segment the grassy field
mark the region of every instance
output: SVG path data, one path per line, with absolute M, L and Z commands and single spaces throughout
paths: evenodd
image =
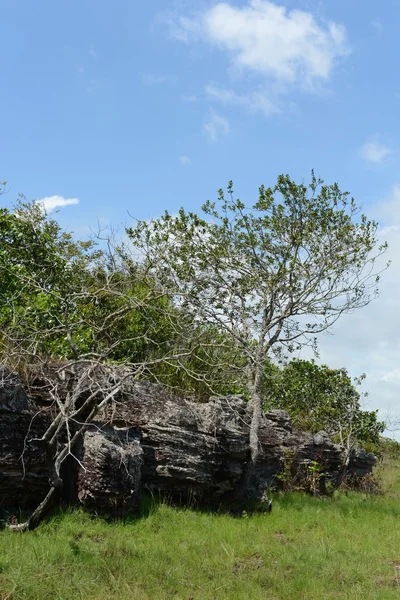
M 60 599 L 214 600 L 247 600 L 378 599 L 387 600 L 400 598 L 400 462 L 386 460 L 382 472 L 385 495 L 372 497 L 360 494 L 341 494 L 329 499 L 318 499 L 296 494 L 275 498 L 273 513 L 238 518 L 169 507 L 161 503 L 144 503 L 141 517 L 121 522 L 108 523 L 78 511 L 58 515 L 34 532 L 19 534 L 4 531 L 0 533 L 0 600 L 35 599 Z

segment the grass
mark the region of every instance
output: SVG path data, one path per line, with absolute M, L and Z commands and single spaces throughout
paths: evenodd
M 143 504 L 141 516 L 121 522 L 109 523 L 99 518 L 92 518 L 80 510 L 58 514 L 33 532 L 22 534 L 6 531 L 0 532 L 0 599 L 65 600 L 69 599 L 174 600 L 236 600 L 399 599 L 400 593 L 400 469 L 395 460 L 386 459 L 381 469 L 385 495 L 372 497 L 361 494 L 340 494 L 328 499 L 317 499 L 298 494 L 276 497 L 272 514 L 244 515 L 240 518 L 176 508 L 148 500 Z

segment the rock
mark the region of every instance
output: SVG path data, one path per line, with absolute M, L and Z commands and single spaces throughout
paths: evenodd
M 17 374 L 9 371 L 3 366 L 0 366 L 0 412 L 26 413 L 30 411 L 30 405 L 28 397 L 22 388 Z
M 43 434 L 49 423 L 48 417 L 44 412 L 39 412 L 31 404 L 27 395 L 20 384 L 18 376 L 2 367 L 0 371 L 0 510 L 14 505 L 23 508 L 35 507 L 44 497 L 48 489 L 48 472 L 46 464 L 46 457 L 44 449 L 37 440 Z
M 352 452 L 350 459 L 348 470 L 349 474 L 354 475 L 358 477 L 364 477 L 372 472 L 373 467 L 376 465 L 377 459 L 375 455 L 362 449 L 357 449 Z
M 143 482 L 150 489 L 164 492 L 184 500 L 196 500 L 215 503 L 228 502 L 237 497 L 250 460 L 249 439 L 249 427 L 251 416 L 249 404 L 239 397 L 211 398 L 208 403 L 200 404 L 174 396 L 158 385 L 143 382 L 135 383 L 127 382 L 119 399 L 100 416 L 114 426 L 137 430 L 144 451 Z M 331 441 L 326 433 L 312 434 L 293 431 L 289 416 L 285 411 L 275 410 L 265 414 L 259 431 L 260 453 L 251 486 L 246 492 L 254 498 L 262 498 L 266 488 L 276 483 L 276 476 L 282 469 L 286 458 L 290 456 L 292 473 L 299 488 L 305 485 L 309 477 L 309 466 L 312 460 L 319 462 L 325 472 L 335 479 L 341 466 L 342 449 Z
M 93 509 L 99 512 L 111 514 L 121 514 L 135 510 L 138 504 L 141 484 L 142 450 L 138 441 L 130 432 L 117 432 L 111 428 L 99 425 L 93 425 L 84 434 L 82 455 L 80 460 L 81 466 L 78 477 L 78 500 L 86 508 Z
M 327 478 L 336 479 L 343 459 L 343 449 L 331 441 L 326 433 L 311 434 L 293 430 L 289 416 L 283 411 L 270 411 L 263 416 L 259 433 L 260 453 L 250 487 L 246 477 L 250 460 L 249 440 L 250 406 L 240 397 L 211 398 L 207 403 L 199 404 L 172 394 L 161 386 L 147 382 L 136 382 L 127 377 L 118 396 L 96 418 L 98 422 L 89 425 L 80 444 L 74 450 L 76 457 L 65 461 L 62 474 L 64 482 L 64 499 L 96 511 L 117 514 L 134 510 L 137 505 L 141 488 L 164 493 L 177 500 L 206 502 L 218 505 L 223 502 L 232 502 L 246 483 L 246 492 L 255 498 L 261 498 L 267 487 L 275 484 L 277 475 L 286 465 L 298 488 L 309 486 L 310 469 L 315 461 L 320 464 Z M 50 423 L 48 398 L 41 399 L 36 389 L 34 399 L 28 397 L 15 375 L 3 370 L 0 379 L 0 509 L 10 506 L 35 507 L 49 490 L 45 451 L 38 440 Z M 358 450 L 351 458 L 349 471 L 364 476 L 371 472 L 376 459 L 373 455 Z M 65 390 L 73 388 L 73 373 L 63 379 Z
M 265 413 L 265 419 L 272 422 L 274 426 L 280 428 L 280 429 L 290 433 L 292 432 L 292 423 L 288 413 L 283 410 L 274 409 Z
M 122 391 L 123 403 L 118 399 L 114 406 L 109 406 L 101 417 L 115 427 L 124 427 L 137 432 L 144 452 L 144 461 L 142 473 L 143 483 L 147 488 L 167 493 L 174 498 L 203 500 L 207 498 L 217 501 L 228 491 L 232 491 L 242 476 L 244 466 L 249 458 L 248 433 L 242 422 L 246 416 L 246 403 L 240 399 L 211 399 L 207 404 L 197 404 L 172 395 L 160 386 L 145 383 L 127 384 Z

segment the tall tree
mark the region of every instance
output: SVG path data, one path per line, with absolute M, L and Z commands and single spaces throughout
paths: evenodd
M 251 461 L 249 473 L 256 464 L 259 453 L 258 432 L 261 418 L 264 368 L 267 359 L 273 352 L 278 356 L 307 344 L 316 348 L 316 336 L 331 327 L 341 315 L 367 305 L 378 293 L 379 274 L 375 262 L 386 250 L 386 244 L 378 245 L 377 234 L 378 223 L 367 219 L 349 194 L 340 190 L 337 184 L 326 185 L 312 173 L 310 185 L 297 184 L 287 175 L 280 175 L 274 188 L 260 187 L 258 199 L 251 208 L 235 197 L 231 181 L 225 193 L 219 189 L 218 203 L 205 202 L 202 217 L 182 209 L 174 217 L 167 213 L 152 223 L 140 222 L 127 231 L 134 244 L 143 253 L 145 268 L 167 287 L 177 303 L 191 313 L 196 321 L 215 324 L 230 339 L 232 346 L 239 351 L 245 364 L 246 384 L 252 407 L 250 435 Z

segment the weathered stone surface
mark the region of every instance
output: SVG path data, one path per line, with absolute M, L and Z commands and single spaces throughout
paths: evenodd
M 0 365 L 0 411 L 3 412 L 24 413 L 29 412 L 30 408 L 29 398 L 21 386 L 17 375 L 9 371 L 4 367 Z
M 138 441 L 130 432 L 117 432 L 109 427 L 94 424 L 84 435 L 80 469 L 78 479 L 78 498 L 80 503 L 87 508 L 111 514 L 119 514 L 132 511 L 137 507 L 141 484 L 142 450 Z
M 48 489 L 48 473 L 44 449 L 37 440 L 42 434 L 48 423 L 48 418 L 46 414 L 38 411 L 30 402 L 28 396 L 22 388 L 16 375 L 3 368 L 0 371 L 0 508 L 6 508 L 11 506 L 28 507 L 34 506 L 42 500 Z
M 144 382 L 132 384 L 128 382 L 124 388 L 120 399 L 103 414 L 103 419 L 115 426 L 135 429 L 140 435 L 144 452 L 143 481 L 147 487 L 177 496 L 215 502 L 228 501 L 236 497 L 250 460 L 249 440 L 250 406 L 240 397 L 212 398 L 208 403 L 200 404 L 175 397 L 160 386 Z M 264 415 L 259 433 L 260 454 L 249 494 L 260 498 L 267 487 L 274 484 L 276 475 L 280 472 L 286 459 L 290 458 L 292 471 L 299 486 L 303 485 L 308 476 L 310 461 L 317 461 L 334 480 L 341 467 L 342 449 L 331 441 L 324 432 L 315 435 L 292 430 L 290 418 L 285 411 L 275 410 Z
M 228 490 L 233 490 L 243 474 L 243 467 L 249 459 L 246 403 L 236 398 L 232 405 L 229 399 L 212 399 L 207 404 L 198 404 L 173 396 L 160 386 L 147 383 L 138 383 L 125 386 L 122 394 L 123 402 L 118 401 L 103 414 L 103 419 L 115 426 L 133 429 L 138 432 L 144 453 L 143 475 L 143 484 L 149 488 L 185 498 L 221 498 Z
M 373 468 L 376 464 L 377 460 L 374 454 L 366 451 L 362 449 L 357 449 L 352 452 L 348 469 L 349 473 L 354 475 L 358 477 L 363 477 L 371 473 Z
M 65 495 L 69 501 L 78 502 L 91 509 L 111 513 L 134 510 L 141 489 L 152 489 L 183 500 L 197 500 L 217 503 L 234 499 L 241 488 L 250 459 L 249 440 L 250 406 L 240 397 L 212 398 L 206 404 L 198 404 L 173 395 L 159 385 L 143 382 L 137 383 L 127 379 L 118 397 L 97 418 L 99 422 L 91 424 L 76 452 L 78 460 L 66 461 L 63 472 Z M 44 451 L 37 441 L 49 424 L 48 410 L 38 410 L 44 403 L 31 401 L 20 386 L 16 377 L 4 371 L 0 383 L 0 509 L 6 506 L 36 506 L 48 489 L 46 459 Z M 252 487 L 247 491 L 259 498 L 267 486 L 272 485 L 277 474 L 289 459 L 291 472 L 299 486 L 303 485 L 308 475 L 311 461 L 317 461 L 333 480 L 340 470 L 343 455 L 342 450 L 323 432 L 314 435 L 293 430 L 289 417 L 284 411 L 272 411 L 264 415 L 259 433 L 260 454 Z M 375 462 L 373 455 L 357 451 L 352 457 L 349 471 L 362 476 L 370 473 Z M 73 382 L 69 380 L 65 383 L 70 389 Z

